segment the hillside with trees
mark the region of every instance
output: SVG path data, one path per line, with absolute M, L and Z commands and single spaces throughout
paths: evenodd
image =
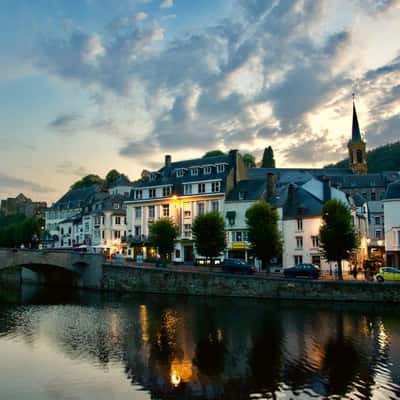
M 103 187 L 106 189 L 110 187 L 118 178 L 123 177 L 128 178 L 123 174 L 114 169 L 109 171 L 104 179 L 97 175 L 91 174 L 87 175 L 81 179 L 77 181 L 72 185 L 71 184 L 71 189 L 77 189 L 87 187 L 94 185 L 98 185 Z
M 367 152 L 367 156 L 368 172 L 396 171 L 400 171 L 400 141 L 393 143 L 384 145 L 376 148 Z M 349 162 L 347 158 L 335 164 L 331 164 L 326 166 L 325 168 L 349 168 Z

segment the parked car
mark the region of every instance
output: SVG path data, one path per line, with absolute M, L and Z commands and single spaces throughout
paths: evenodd
M 379 282 L 390 281 L 400 281 L 400 269 L 395 268 L 391 267 L 383 267 L 385 268 L 380 268 L 379 272 L 376 276 L 376 280 Z
M 244 261 L 240 259 L 225 259 L 222 264 L 222 270 L 223 272 L 234 273 L 244 273 L 251 274 L 255 272 L 256 270 L 254 266 L 248 264 Z
M 318 266 L 313 264 L 298 264 L 294 266 L 289 268 L 284 269 L 284 277 L 289 278 L 306 277 L 314 279 L 318 279 L 320 275 L 320 270 Z

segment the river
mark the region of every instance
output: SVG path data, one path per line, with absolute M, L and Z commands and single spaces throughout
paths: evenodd
M 54 290 L 24 285 L 20 291 L 0 289 L 0 400 L 101 399 L 294 399 L 342 398 L 357 399 L 400 399 L 400 307 L 393 305 L 382 306 L 347 304 L 325 304 L 256 300 L 149 295 L 123 297 L 89 292 Z

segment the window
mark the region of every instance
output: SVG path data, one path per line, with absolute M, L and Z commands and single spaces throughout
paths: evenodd
M 363 161 L 363 155 L 362 150 L 358 149 L 357 149 L 356 153 L 357 159 L 357 163 L 362 163 Z
M 198 193 L 205 193 L 205 184 L 203 183 L 199 183 L 198 186 Z
M 312 258 L 312 264 L 320 266 L 321 264 L 321 260 L 320 256 L 317 256 L 313 255 Z
M 218 164 L 216 168 L 217 168 L 217 173 L 221 173 L 224 172 L 225 168 L 225 165 L 223 164 Z
M 296 248 L 298 249 L 302 249 L 303 247 L 303 237 L 301 236 L 296 236 Z
M 400 231 L 397 231 L 398 241 L 398 246 L 400 246 Z
M 105 222 L 105 218 L 103 215 L 101 218 L 101 223 L 103 226 Z
M 120 208 L 120 204 L 118 203 L 114 203 L 113 206 L 114 209 L 119 209 Z
M 124 223 L 126 226 L 127 222 L 127 217 L 124 217 Z
M 207 175 L 211 174 L 211 166 L 206 166 L 208 167 L 204 167 L 203 170 L 203 174 Z
M 119 230 L 115 230 L 114 233 L 114 239 L 120 239 L 121 235 Z
M 221 182 L 219 181 L 217 182 L 212 182 L 212 192 L 220 192 L 221 186 Z
M 120 225 L 121 223 L 121 217 L 120 216 L 116 216 L 115 219 L 115 223 L 116 225 Z
M 141 217 L 141 207 L 135 207 L 135 217 L 136 219 L 140 219 Z
M 197 176 L 198 174 L 198 168 L 192 168 L 191 171 L 191 176 Z
M 142 199 L 142 192 L 143 194 L 142 190 L 136 190 L 135 193 L 135 199 Z
M 170 213 L 169 212 L 169 204 L 163 204 L 162 207 L 163 217 L 169 217 Z
M 233 232 L 233 241 L 240 242 L 243 240 L 242 236 L 242 232 L 240 231 L 236 231 L 238 232 Z
M 103 230 L 102 229 L 101 234 L 102 239 L 106 238 L 105 237 L 105 231 Z
M 380 225 L 381 221 L 380 222 L 380 217 L 378 216 L 376 217 L 375 218 L 375 225 Z
M 149 198 L 155 198 L 156 196 L 156 190 L 154 187 L 153 189 L 149 189 Z
M 152 206 L 148 206 L 148 217 L 149 219 L 153 219 L 155 216 L 155 207 L 153 204 Z
M 371 192 L 371 201 L 375 201 L 377 199 L 376 192 Z
M 382 239 L 381 238 L 381 230 L 376 230 L 375 233 L 375 238 L 378 240 Z
M 171 187 L 169 186 L 167 187 L 163 187 L 163 197 L 166 197 L 170 195 L 171 193 Z
M 85 222 L 84 229 L 85 227 L 85 232 L 88 232 L 90 228 L 89 226 L 89 222 Z
M 191 224 L 184 224 L 184 237 L 191 237 Z
M 247 192 L 240 191 L 238 197 L 239 200 L 245 200 L 247 196 Z
M 184 170 L 182 169 L 180 169 L 176 171 L 176 176 L 178 177 L 182 177 L 184 174 Z
M 155 173 L 151 173 L 149 176 L 149 180 L 152 181 L 154 181 L 156 178 L 156 174 Z
M 312 247 L 315 248 L 319 248 L 319 237 L 317 236 L 313 236 L 311 237 L 312 239 Z
M 141 227 L 140 225 L 136 225 L 134 228 L 134 232 L 136 237 L 142 236 L 141 235 Z
M 303 263 L 303 259 L 302 255 L 295 255 L 294 257 L 294 261 L 295 265 L 301 264 Z
M 198 210 L 197 214 L 199 215 L 204 214 L 205 210 L 205 206 L 204 202 L 201 202 L 197 203 L 197 212 Z
M 70 226 L 68 229 L 68 234 L 71 234 L 72 229 Z
M 184 187 L 184 194 L 187 195 L 193 194 L 192 193 L 192 185 L 190 184 L 185 184 Z
M 219 211 L 219 202 L 217 201 L 212 201 L 211 206 L 212 211 L 216 212 Z
M 303 229 L 303 220 L 300 218 L 298 218 L 297 221 L 297 229 L 298 231 L 302 231 Z

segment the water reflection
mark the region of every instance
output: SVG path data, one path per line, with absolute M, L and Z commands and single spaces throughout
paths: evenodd
M 110 391 L 98 389 L 107 383 L 115 398 L 170 399 L 205 399 L 294 398 L 323 398 L 330 397 L 370 399 L 375 398 L 389 399 L 400 397 L 400 316 L 397 308 L 348 305 L 325 306 L 299 303 L 155 296 L 138 296 L 130 299 L 83 292 L 63 293 L 24 287 L 24 292 L 17 294 L 1 290 L 0 311 L 0 352 L 14 348 L 18 356 L 5 356 L 0 366 L 0 387 L 16 398 L 47 399 L 46 395 L 33 384 L 31 359 L 38 360 L 51 388 L 56 385 L 60 398 L 110 398 Z M 6 380 L 4 371 L 18 367 L 19 376 L 26 379 Z M 70 374 L 61 378 L 55 365 Z M 73 380 L 73 385 L 64 383 L 67 378 Z M 86 373 L 78 373 L 84 366 Z M 23 397 L 26 390 L 30 397 Z

